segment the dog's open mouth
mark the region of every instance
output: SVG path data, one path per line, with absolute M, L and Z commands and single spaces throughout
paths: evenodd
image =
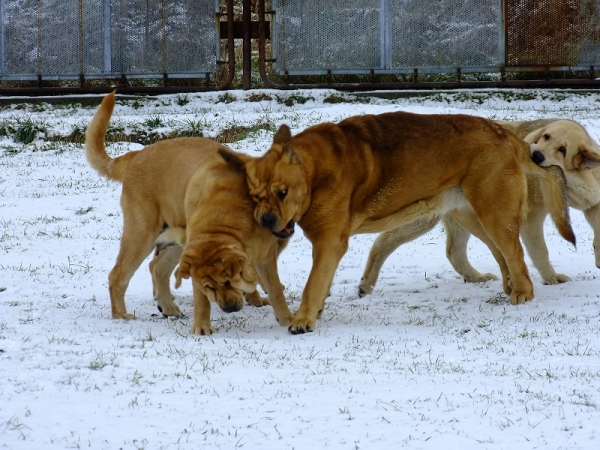
M 294 232 L 295 222 L 291 219 L 286 226 L 286 227 L 281 230 L 277 232 L 272 232 L 276 237 L 283 240 L 287 239 L 292 236 Z

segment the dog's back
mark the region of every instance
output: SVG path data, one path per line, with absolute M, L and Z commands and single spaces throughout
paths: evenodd
M 550 124 L 559 120 L 561 120 L 557 118 L 552 118 L 548 119 L 539 119 L 528 121 L 504 121 L 500 120 L 494 121 L 517 136 L 522 139 L 531 133 Z

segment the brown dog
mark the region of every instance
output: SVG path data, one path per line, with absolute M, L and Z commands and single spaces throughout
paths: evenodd
M 565 175 L 570 206 L 584 211 L 584 214 L 594 231 L 594 242 L 596 266 L 600 267 L 600 152 L 597 145 L 581 125 L 573 121 L 554 119 L 540 119 L 529 121 L 495 121 L 529 143 L 533 161 L 544 166 L 555 165 L 562 167 Z M 557 273 L 551 263 L 543 232 L 544 219 L 553 208 L 552 203 L 559 204 L 556 199 L 544 198 L 537 180 L 533 176 L 528 176 L 528 216 L 521 229 L 521 238 L 534 265 L 546 284 L 556 284 L 571 281 L 567 275 Z M 359 288 L 359 295 L 363 296 L 372 292 L 383 264 L 389 255 L 399 246 L 414 239 L 431 230 L 439 221 L 441 217 L 433 217 L 429 220 L 419 220 L 384 233 L 377 237 L 370 252 Z M 472 267 L 467 256 L 467 246 L 470 233 L 456 222 L 450 213 L 442 217 L 447 238 L 446 243 L 446 254 L 454 268 L 468 282 L 481 282 L 497 278 L 492 274 L 482 274 Z
M 488 241 L 502 270 L 504 288 L 514 305 L 533 299 L 533 288 L 524 260 L 523 250 L 519 241 L 519 229 L 527 213 L 527 173 L 543 179 L 556 179 L 558 172 L 539 167 L 531 161 L 528 147 L 522 140 L 490 120 L 466 115 L 427 115 L 396 112 L 377 115 L 367 115 L 348 118 L 337 124 L 327 123 L 313 126 L 293 137 L 285 124 L 277 132 L 270 150 L 260 158 L 242 157 L 251 194 L 256 202 L 255 219 L 276 234 L 289 231 L 297 221 L 313 245 L 313 264 L 300 305 L 289 328 L 292 333 L 302 333 L 313 330 L 339 262 L 347 250 L 349 237 L 355 233 L 387 231 L 405 223 L 439 214 L 440 210 L 463 209 L 472 205 L 478 221 L 469 229 Z M 560 215 L 563 233 L 573 239 L 565 201 Z M 550 188 L 560 185 L 549 181 L 540 185 Z M 561 198 L 560 192 L 549 197 Z
M 109 275 L 109 289 L 113 318 L 128 319 L 134 317 L 126 311 L 124 296 L 131 277 L 156 245 L 158 250 L 150 266 L 153 277 L 153 286 L 159 310 L 165 315 L 182 316 L 169 289 L 169 276 L 179 261 L 178 281 L 191 275 L 193 279 L 194 321 L 191 332 L 197 334 L 210 334 L 214 331 L 210 323 L 210 299 L 214 301 L 226 312 L 238 311 L 243 306 L 243 293 L 254 293 L 260 275 L 268 292 L 277 320 L 285 326 L 291 321 L 292 315 L 287 306 L 277 272 L 276 261 L 280 248 L 279 240 L 252 219 L 254 204 L 248 193 L 244 172 L 226 162 L 219 153 L 233 153 L 230 149 L 210 140 L 202 138 L 182 138 L 160 141 L 139 151 L 133 151 L 114 159 L 110 158 L 105 149 L 105 136 L 115 102 L 114 92 L 104 99 L 87 130 L 85 143 L 86 155 L 90 165 L 103 176 L 122 183 L 121 205 L 123 212 L 123 232 L 116 263 Z

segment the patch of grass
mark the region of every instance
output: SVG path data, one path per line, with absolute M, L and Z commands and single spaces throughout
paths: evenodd
M 216 103 L 227 103 L 225 104 L 231 103 L 237 101 L 237 100 L 236 96 L 228 92 L 226 92 L 221 95 L 218 96 Z
M 347 102 L 347 100 L 344 96 L 337 94 L 330 94 L 330 95 L 324 98 L 323 103 L 335 104 Z
M 277 95 L 276 98 L 278 102 L 287 106 L 293 106 L 296 104 L 304 104 L 310 100 L 316 100 L 311 96 L 307 96 L 299 94 L 292 94 L 287 96 L 283 96 Z
M 178 96 L 177 94 L 175 101 L 178 106 L 184 106 L 188 104 L 190 100 L 188 95 L 186 94 L 179 94 Z
M 233 143 L 247 138 L 248 136 L 261 130 L 272 132 L 276 131 L 277 127 L 272 121 L 260 121 L 248 126 L 236 125 L 232 125 L 222 130 L 214 139 L 220 143 Z
M 189 121 L 184 128 L 176 131 L 176 137 L 205 137 L 202 130 L 203 128 L 199 122 Z
M 151 129 L 154 128 L 158 128 L 164 126 L 164 122 L 163 122 L 161 117 L 157 115 L 148 118 L 144 120 L 142 124 L 146 127 Z
M 34 141 L 38 137 L 40 133 L 47 134 L 47 125 L 43 122 L 35 122 L 30 118 L 25 119 L 17 119 L 16 124 L 16 129 L 14 135 L 14 139 L 17 143 L 21 143 L 26 145 Z
M 268 101 L 272 101 L 273 99 L 270 95 L 263 93 L 255 93 L 248 96 L 245 100 L 248 102 L 259 102 L 264 100 Z

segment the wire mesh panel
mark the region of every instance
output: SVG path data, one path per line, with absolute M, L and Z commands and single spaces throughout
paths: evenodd
M 204 76 L 206 72 L 215 73 L 218 54 L 218 38 L 215 13 L 218 8 L 218 0 L 0 0 L 2 27 L 1 52 L 2 62 L 0 75 L 3 79 L 74 78 L 80 75 L 96 77 L 121 75 L 160 76 L 166 73 L 170 76 Z
M 397 69 L 432 68 L 445 68 L 449 69 L 460 68 L 492 68 L 501 66 L 501 0 L 441 0 L 433 1 L 411 0 L 392 0 L 392 68 Z
M 286 70 L 291 74 L 314 73 L 325 73 L 330 70 L 334 73 L 348 73 L 382 67 L 381 46 L 380 0 L 331 0 L 327 2 L 315 0 L 273 0 L 273 7 L 276 12 L 274 22 L 273 52 L 276 57 L 275 69 L 283 74 Z
M 507 0 L 507 66 L 588 66 L 600 64 L 600 0 Z
M 101 20 L 101 10 L 99 15 L 93 2 L 81 2 L 74 0 L 16 0 L 14 1 L 5 1 L 3 6 L 4 34 L 3 74 L 38 76 L 36 74 L 44 74 L 51 77 L 61 75 L 76 75 L 85 70 L 84 58 L 80 58 L 83 41 L 93 27 L 95 15 Z M 87 61 L 92 63 L 93 55 L 88 55 Z M 83 27 L 79 26 L 83 19 Z
M 111 36 L 113 44 L 112 55 L 112 71 L 128 75 L 157 74 L 168 73 L 172 76 L 194 73 L 214 72 L 216 68 L 218 41 L 215 18 L 216 0 L 153 0 L 111 0 L 111 21 L 112 25 Z

